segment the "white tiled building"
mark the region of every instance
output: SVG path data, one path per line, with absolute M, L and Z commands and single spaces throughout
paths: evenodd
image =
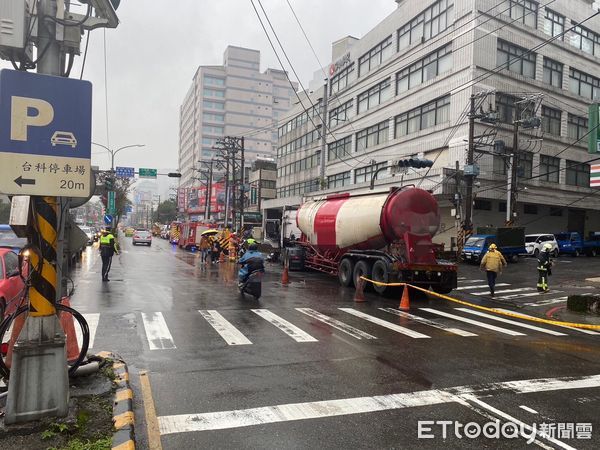
M 492 154 L 494 141 L 504 141 L 508 154 L 513 147 L 513 111 L 515 102 L 530 96 L 532 100 L 520 105 L 542 120 L 541 128 L 520 131 L 519 140 L 517 224 L 526 225 L 527 232 L 600 231 L 600 200 L 589 192 L 589 165 L 575 165 L 595 157 L 587 153 L 587 107 L 600 93 L 600 16 L 594 16 L 591 0 L 555 0 L 549 4 L 528 0 L 397 0 L 398 8 L 361 39 L 348 37 L 334 43 L 329 71 L 326 146 L 324 177 L 320 178 L 323 87 L 284 115 L 290 119 L 279 123 L 277 199 L 266 203 L 265 208 L 296 205 L 323 187 L 323 192 L 368 191 L 373 171 L 396 160 L 418 155 L 436 162 L 432 169 L 409 170 L 406 174 L 379 173 L 375 190 L 385 190 L 402 182 L 433 190 L 442 208 L 442 231 L 437 240 L 449 244 L 456 233 L 452 201 L 455 191 L 453 172 L 457 161 L 461 170 L 466 162 L 468 134 L 468 113 L 471 94 L 489 92 L 477 102 L 478 112 L 497 111 L 499 120 L 494 126 L 476 121 L 477 150 L 474 156 L 481 172 L 475 182 L 474 226 L 505 224 L 509 158 Z M 314 104 L 320 112 L 305 114 Z M 498 67 L 510 59 L 509 66 Z M 580 23 L 575 29 L 559 34 Z
M 249 163 L 259 156 L 273 156 L 277 137 L 273 127 L 281 114 L 290 109 L 291 104 L 290 99 L 295 95 L 283 71 L 269 68 L 264 72 L 260 72 L 260 51 L 232 46 L 228 46 L 225 51 L 223 65 L 200 66 L 195 74 L 188 92 L 180 108 L 180 128 L 179 165 L 182 175 L 180 187 L 191 187 L 194 183 L 193 177 L 197 176 L 193 169 L 199 167 L 198 159 L 211 159 L 214 155 L 213 147 L 218 139 L 224 136 L 245 136 L 245 157 Z

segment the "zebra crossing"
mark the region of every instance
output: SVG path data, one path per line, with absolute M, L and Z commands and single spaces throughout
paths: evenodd
M 564 296 L 564 292 L 559 290 L 553 290 L 548 293 L 540 292 L 534 287 L 515 287 L 509 283 L 496 283 L 495 288 L 495 294 L 494 298 L 497 300 L 513 300 L 523 298 L 531 298 L 535 301 L 535 297 L 540 297 L 544 299 L 544 302 L 552 301 L 552 303 L 544 303 L 549 304 L 560 303 L 568 298 Z M 455 290 L 461 293 L 476 296 L 489 296 L 490 294 L 486 280 L 480 279 L 468 279 L 465 277 L 458 277 L 458 286 Z M 562 296 L 557 298 L 552 298 L 548 297 L 556 294 L 562 294 Z M 534 302 L 528 302 L 526 306 L 533 306 L 538 305 Z

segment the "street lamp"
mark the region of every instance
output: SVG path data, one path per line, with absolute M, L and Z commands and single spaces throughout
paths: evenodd
M 145 144 L 134 144 L 121 147 L 116 150 L 112 150 L 108 147 L 102 144 L 92 142 L 92 144 L 99 146 L 107 150 L 111 155 L 111 172 L 114 172 L 114 159 L 116 154 L 122 150 L 127 149 L 125 148 L 141 147 L 145 147 Z

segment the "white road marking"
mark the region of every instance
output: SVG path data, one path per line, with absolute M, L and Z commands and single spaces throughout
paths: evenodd
M 459 287 L 454 290 L 468 290 L 473 289 L 488 288 L 488 285 L 486 284 L 479 284 L 481 285 L 465 286 Z M 508 286 L 511 284 L 503 283 L 498 283 L 495 285 L 496 287 L 501 286 Z
M 466 308 L 456 308 L 457 310 L 465 312 L 471 314 L 497 321 L 510 324 L 515 326 L 535 330 L 544 333 L 556 336 L 566 336 L 567 334 L 543 328 L 525 323 L 518 322 L 514 320 L 510 320 L 505 318 L 496 316 L 478 311 Z
M 564 325 L 554 325 L 557 326 L 578 331 L 585 334 L 596 335 L 600 335 L 600 333 L 594 331 L 581 328 L 572 327 Z M 497 310 L 511 313 L 512 314 L 517 314 L 524 317 L 533 318 L 538 318 L 530 315 L 528 315 L 519 311 L 514 311 L 502 308 L 496 308 Z
M 538 412 L 533 409 L 528 407 L 524 405 L 520 405 L 519 407 L 524 410 L 533 414 L 539 414 Z
M 389 322 L 373 316 L 366 314 L 354 309 L 350 308 L 338 308 L 341 310 L 350 314 L 394 331 L 408 336 L 414 338 L 430 338 L 430 336 L 425 335 L 409 329 Z
M 461 281 L 461 284 L 474 283 L 481 283 L 487 280 L 482 279 L 474 279 L 468 280 L 465 278 L 458 278 L 459 281 Z
M 161 312 L 154 312 L 150 313 L 141 313 L 148 343 L 151 350 L 172 349 L 176 348 L 164 318 Z
M 418 316 L 395 309 L 391 308 L 379 308 L 380 310 L 406 318 L 414 321 L 420 323 L 449 332 L 455 334 L 465 337 L 471 337 L 478 335 L 458 328 L 450 327 L 444 324 L 440 323 Z
M 494 292 L 497 294 L 510 293 L 517 292 L 521 292 L 530 291 L 534 289 L 532 288 L 518 288 L 516 289 L 508 289 L 497 291 Z M 489 295 L 489 291 L 482 291 L 480 292 L 475 292 L 469 294 L 476 295 Z
M 188 432 L 197 432 L 227 429 L 300 420 L 315 419 L 431 405 L 437 405 L 451 403 L 467 404 L 465 400 L 480 400 L 473 395 L 492 395 L 496 393 L 508 392 L 517 394 L 600 387 L 600 375 L 586 377 L 570 378 L 532 379 L 468 386 L 460 386 L 444 389 L 364 397 L 286 404 L 238 410 L 164 416 L 158 418 L 161 435 Z M 506 414 L 496 410 L 493 413 L 506 419 Z M 490 411 L 491 406 L 478 403 L 482 407 Z M 515 419 L 507 419 L 517 423 Z
M 537 292 L 533 292 L 522 294 L 514 294 L 505 296 L 497 297 L 497 299 L 502 299 L 504 300 L 516 298 L 532 297 L 543 296 L 548 296 L 549 294 L 550 293 L 546 293 L 538 291 L 535 291 Z M 550 294 L 553 294 L 562 293 L 562 291 L 556 291 L 552 290 Z
M 94 346 L 95 336 L 99 321 L 100 315 L 99 313 L 90 313 L 88 314 L 83 314 L 88 324 L 90 337 L 89 338 L 89 344 L 88 348 L 93 350 Z M 74 322 L 75 330 L 78 344 L 80 348 L 83 341 L 81 328 L 76 320 Z
M 457 277 L 457 280 L 466 280 L 466 277 Z
M 252 309 L 253 312 L 278 328 L 297 342 L 318 342 L 318 340 L 294 325 L 270 311 L 266 309 Z
M 513 336 L 525 336 L 525 334 L 489 324 L 464 317 L 448 313 L 430 308 L 420 308 L 420 310 L 426 311 L 435 314 L 453 319 L 495 331 Z
M 206 320 L 219 334 L 226 342 L 229 345 L 249 345 L 253 343 L 249 340 L 217 311 L 215 310 L 199 310 L 199 312 Z
M 358 339 L 376 339 L 378 338 L 363 331 L 344 323 L 335 319 L 309 308 L 294 308 L 298 311 L 324 323 L 329 325 Z
M 542 300 L 538 302 L 533 302 L 525 303 L 522 305 L 527 306 L 531 306 L 535 307 L 546 306 L 559 303 L 566 302 L 568 298 L 567 296 L 563 297 L 558 297 L 558 298 Z

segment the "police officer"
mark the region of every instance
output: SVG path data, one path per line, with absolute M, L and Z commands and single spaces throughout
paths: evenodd
M 119 255 L 118 247 L 114 236 L 111 232 L 111 228 L 106 228 L 103 232 L 100 238 L 100 242 L 99 249 L 101 255 L 102 261 L 102 281 L 109 281 L 108 276 L 111 266 L 112 258 L 115 253 Z
M 537 290 L 541 292 L 548 292 L 549 289 L 548 284 L 548 276 L 551 275 L 551 268 L 553 264 L 551 257 L 552 245 L 549 243 L 545 243 L 542 250 L 539 254 L 537 262 L 538 262 L 537 271 L 538 269 L 538 277 Z

